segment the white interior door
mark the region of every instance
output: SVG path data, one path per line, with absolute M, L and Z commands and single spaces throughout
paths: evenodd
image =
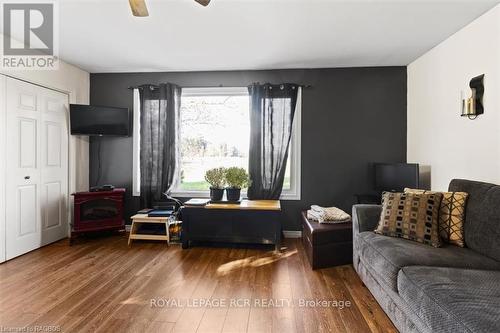
M 0 263 L 6 261 L 5 252 L 5 207 L 5 172 L 6 154 L 5 150 L 6 128 L 5 108 L 6 106 L 6 78 L 4 75 L 0 75 L 0 157 L 1 155 L 0 162 Z
M 11 78 L 7 78 L 6 87 L 6 154 L 6 260 L 10 259 L 66 236 L 67 224 L 68 164 L 67 100 L 67 96 L 44 88 Z
M 6 153 L 6 256 L 7 260 L 37 248 L 41 245 L 40 173 L 39 169 L 40 155 L 40 117 L 41 101 L 38 95 L 38 87 L 7 77 L 6 102 L 7 133 Z
M 42 102 L 41 111 L 42 111 L 41 126 L 41 139 L 40 143 L 42 152 L 40 169 L 41 173 L 41 198 L 42 220 L 42 246 L 63 238 L 67 236 L 68 218 L 67 219 L 68 205 L 68 117 L 69 112 L 68 107 L 68 96 L 58 92 L 43 88 L 39 88 L 39 95 Z

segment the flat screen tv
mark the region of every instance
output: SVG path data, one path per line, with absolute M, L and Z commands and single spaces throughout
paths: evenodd
M 412 188 L 419 188 L 419 164 L 403 163 L 377 163 L 374 165 L 375 173 L 375 188 L 380 191 L 402 192 L 405 187 Z
M 130 117 L 128 108 L 122 108 L 84 105 L 74 104 L 70 104 L 70 120 L 71 134 L 74 135 L 99 136 L 130 136 Z

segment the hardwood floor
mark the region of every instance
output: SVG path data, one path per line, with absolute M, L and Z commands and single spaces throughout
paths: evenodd
M 126 236 L 122 235 L 81 241 L 70 248 L 66 239 L 0 265 L 0 327 L 38 327 L 46 332 L 57 330 L 64 332 L 389 332 L 397 331 L 363 284 L 350 265 L 314 271 L 310 269 L 300 240 L 292 239 L 285 240 L 283 253 L 276 255 L 268 248 L 233 248 L 199 247 L 183 250 L 178 246 L 152 242 L 137 242 L 128 248 Z M 343 301 L 352 305 L 342 307 L 332 303 L 325 307 L 303 307 L 300 300 Z M 194 304 L 205 301 L 204 307 Z M 230 304 L 239 300 L 240 304 Z

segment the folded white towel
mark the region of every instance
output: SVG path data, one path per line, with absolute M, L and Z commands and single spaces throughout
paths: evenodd
M 318 205 L 311 205 L 311 210 L 312 210 L 316 212 L 323 213 L 325 208 Z
M 316 212 L 312 210 L 308 210 L 307 213 L 307 218 L 310 219 L 317 221 L 321 218 L 322 220 L 322 216 Z
M 308 215 L 310 215 L 316 220 L 321 223 L 328 222 L 345 222 L 351 219 L 350 215 L 338 208 L 334 207 L 323 207 L 316 205 L 312 205 L 310 210 L 308 211 Z
M 350 217 L 340 220 L 326 220 L 324 216 L 325 215 L 319 214 L 319 213 L 312 210 L 308 210 L 307 213 L 307 218 L 311 220 L 316 221 L 322 224 L 326 224 L 330 223 L 333 224 L 338 223 L 342 223 L 350 221 Z

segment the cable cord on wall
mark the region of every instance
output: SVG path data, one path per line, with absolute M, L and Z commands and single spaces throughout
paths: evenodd
M 101 162 L 101 138 L 98 138 L 98 144 L 97 142 L 98 148 L 97 146 L 98 150 L 97 155 L 98 163 L 97 178 L 95 184 L 95 186 L 99 186 L 100 181 L 101 177 L 101 167 L 102 169 Z

